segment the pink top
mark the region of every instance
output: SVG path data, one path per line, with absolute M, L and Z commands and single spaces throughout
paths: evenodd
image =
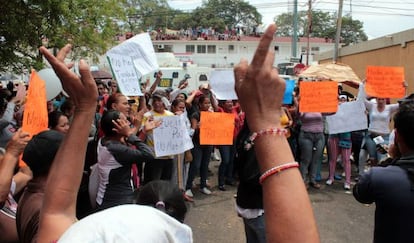
M 321 113 L 312 112 L 309 112 L 305 113 L 300 113 L 300 119 L 302 123 L 301 130 L 305 132 L 318 133 L 322 133 L 323 131 L 323 118 Z

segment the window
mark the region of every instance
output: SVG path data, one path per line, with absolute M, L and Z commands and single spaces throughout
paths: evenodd
M 186 45 L 186 52 L 194 53 L 195 51 L 195 46 L 193 45 Z
M 274 51 L 277 52 L 279 51 L 279 46 L 274 46 Z
M 206 53 L 206 46 L 204 45 L 197 45 L 197 53 Z
M 229 53 L 235 53 L 235 49 L 234 45 L 229 45 L 228 47 Z
M 171 45 L 164 45 L 164 51 L 167 52 L 173 52 L 173 46 Z
M 173 72 L 172 75 L 173 78 L 178 78 L 179 75 L 178 72 Z
M 301 53 L 306 53 L 307 51 L 307 47 L 302 46 L 301 49 Z
M 216 46 L 214 45 L 208 45 L 207 48 L 207 53 L 214 54 L 216 53 Z
M 314 52 L 319 52 L 320 48 L 318 47 L 311 47 L 311 51 Z

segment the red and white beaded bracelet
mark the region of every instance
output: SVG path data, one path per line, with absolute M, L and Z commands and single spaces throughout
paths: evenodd
M 266 171 L 260 176 L 259 181 L 261 185 L 267 178 L 271 176 L 279 173 L 285 170 L 292 168 L 298 168 L 299 166 L 300 165 L 296 162 L 291 162 L 283 164 L 271 168 Z
M 261 137 L 261 136 L 268 135 L 278 135 L 285 136 L 287 133 L 288 132 L 287 129 L 281 128 L 269 128 L 267 129 L 263 129 L 257 132 L 252 133 L 252 134 L 249 138 L 250 142 L 253 144 L 254 140 L 255 140 Z

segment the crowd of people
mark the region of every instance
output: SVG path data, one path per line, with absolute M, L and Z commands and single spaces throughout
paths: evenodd
M 71 49 L 71 45 L 64 46 L 55 57 L 43 46 L 40 51 L 54 69 L 68 95 L 61 95 L 47 103 L 49 129 L 32 137 L 20 128 L 24 99 L 13 95 L 13 90 L 3 90 L 1 128 L 0 140 L 2 144 L 0 168 L 0 242 L 87 242 L 91 241 L 192 242 L 192 231 L 184 222 L 187 209 L 185 201 L 194 201 L 195 189 L 208 196 L 214 188 L 208 180 L 210 159 L 216 148 L 220 153 L 221 160 L 218 172 L 217 190 L 225 191 L 227 186 L 237 186 L 236 211 L 243 220 L 247 242 L 319 242 L 319 235 L 307 191 L 309 187 L 321 189 L 321 164 L 326 146 L 329 168 L 326 185 L 332 185 L 336 178 L 337 158 L 340 153 L 345 176 L 344 189 L 351 190 L 351 171 L 352 131 L 338 134 L 327 134 L 325 117 L 332 114 L 299 112 L 300 92 L 296 88 L 291 105 L 282 106 L 285 82 L 273 67 L 274 51 L 268 51 L 276 29 L 276 25 L 270 25 L 261 39 L 252 62 L 243 59 L 234 67 L 235 84 L 238 100 L 218 100 L 210 86 L 206 83 L 190 93 L 186 91 L 190 77 L 186 77 L 175 90 L 161 90 L 156 88 L 163 74 L 158 72 L 154 83 L 149 87 L 142 85 L 143 96 L 133 99 L 122 94 L 115 80 L 106 83 L 93 78 L 88 65 L 82 59 L 79 63 L 80 77 L 69 69 L 73 66 L 64 62 Z M 376 203 L 377 207 L 374 242 L 409 242 L 411 225 L 410 220 L 414 210 L 410 200 L 414 197 L 412 190 L 414 143 L 410 135 L 414 132 L 414 100 L 408 97 L 397 104 L 389 105 L 384 98 L 377 97 L 375 102 L 368 100 L 361 83 L 357 99 L 365 103 L 369 120 L 369 125 L 358 148 L 368 152 L 358 154 L 360 172 L 353 190 L 355 198 L 362 203 Z M 154 130 L 162 125 L 162 119 L 171 116 L 182 116 L 194 147 L 182 153 L 156 157 Z M 234 115 L 233 145 L 200 144 L 200 119 L 203 112 L 224 112 Z M 374 139 L 379 136 L 392 143 L 389 153 L 394 160 L 386 167 L 375 167 L 383 160 Z M 338 95 L 339 105 L 350 100 L 349 96 L 339 90 Z M 389 123 L 395 113 L 395 128 L 392 132 L 393 139 L 389 139 Z M 364 174 L 365 161 L 373 168 Z M 200 176 L 199 186 L 195 179 Z M 19 163 L 20 157 L 26 164 Z

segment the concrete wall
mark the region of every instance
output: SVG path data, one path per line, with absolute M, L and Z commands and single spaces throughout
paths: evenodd
M 401 32 L 368 41 L 354 45 L 341 48 L 340 49 L 338 57 L 338 62 L 347 64 L 347 65 L 351 66 L 356 73 L 361 79 L 365 79 L 365 70 L 368 65 L 381 66 L 400 66 L 404 67 L 405 73 L 405 78 L 408 84 L 408 93 L 414 93 L 414 28 L 406 31 Z M 332 62 L 333 51 L 329 51 L 321 54 L 314 58 L 321 63 Z

